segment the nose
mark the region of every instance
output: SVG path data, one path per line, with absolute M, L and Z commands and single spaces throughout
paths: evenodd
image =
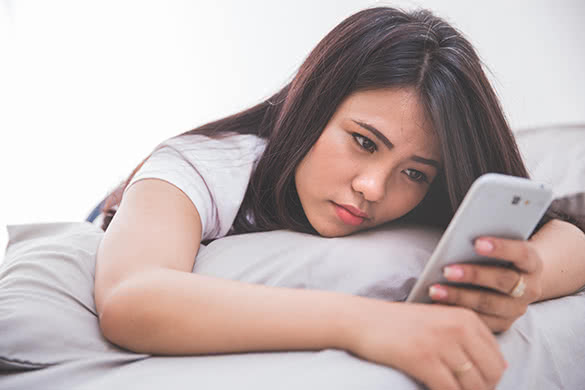
M 361 193 L 368 202 L 379 202 L 385 197 L 386 193 L 387 185 L 389 178 L 389 172 L 378 167 L 366 170 L 355 176 L 352 182 L 352 188 L 357 192 Z

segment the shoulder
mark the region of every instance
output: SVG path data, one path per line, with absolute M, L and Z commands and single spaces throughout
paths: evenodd
M 236 158 L 243 159 L 247 161 L 253 161 L 259 158 L 263 152 L 266 146 L 267 140 L 252 134 L 246 134 L 228 133 L 211 137 L 199 134 L 190 134 L 173 137 L 160 144 L 156 149 L 171 148 L 188 158 L 192 158 L 199 161 L 203 161 L 203 157 L 219 157 L 220 155 L 229 154 L 232 161 Z M 218 162 L 227 161 L 219 158 L 213 158 Z
M 198 210 L 202 225 L 203 239 L 211 239 L 226 235 L 233 223 L 242 202 L 252 174 L 266 146 L 266 140 L 255 135 L 247 135 L 229 133 L 211 137 L 199 134 L 182 135 L 169 139 L 158 146 L 145 166 L 138 172 L 133 180 L 149 177 L 156 177 L 175 185 L 189 197 Z

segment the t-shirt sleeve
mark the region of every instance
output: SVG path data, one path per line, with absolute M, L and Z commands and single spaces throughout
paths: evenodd
M 166 181 L 181 190 L 194 204 L 200 214 L 202 229 L 202 240 L 213 239 L 225 236 L 232 226 L 245 194 L 253 170 L 265 146 L 265 140 L 253 135 L 233 135 L 218 139 L 197 135 L 187 135 L 172 138 L 160 144 L 137 172 L 128 185 L 126 190 L 134 183 L 140 180 L 154 178 Z

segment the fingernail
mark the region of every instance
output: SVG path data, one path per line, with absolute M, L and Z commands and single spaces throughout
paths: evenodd
M 434 285 L 429 288 L 429 296 L 434 299 L 443 299 L 447 297 L 447 290 L 443 287 L 439 285 Z
M 443 273 L 444 277 L 450 280 L 458 280 L 462 278 L 464 274 L 463 268 L 459 266 L 449 266 L 445 268 L 444 267 Z
M 475 241 L 475 246 L 478 251 L 486 253 L 492 251 L 494 247 L 493 243 L 487 240 L 483 239 L 479 239 Z

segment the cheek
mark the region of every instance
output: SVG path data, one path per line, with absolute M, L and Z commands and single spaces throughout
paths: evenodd
M 306 176 L 306 172 L 310 171 L 310 166 L 308 159 L 308 154 L 297 166 L 295 170 L 294 176 L 295 180 L 295 186 L 299 197 L 302 203 L 305 196 L 305 188 L 309 186 L 305 183 L 308 179 Z
M 295 183 L 297 192 L 303 206 L 305 209 L 312 199 L 322 192 L 323 187 L 327 184 L 323 182 L 325 175 L 323 175 L 324 165 L 318 155 L 318 151 L 314 146 L 307 154 L 299 164 L 295 172 Z
M 427 192 L 425 189 L 424 191 L 414 188 L 408 188 L 409 187 L 403 187 L 394 191 L 390 192 L 385 205 L 384 222 L 387 222 L 391 220 L 396 219 L 406 214 L 414 209 L 424 198 Z
M 321 188 L 330 188 L 330 184 L 343 180 L 347 174 L 349 166 L 348 156 L 342 144 L 338 144 L 335 139 L 324 137 L 319 140 L 301 162 L 294 177 L 302 184 L 302 187 L 311 187 L 302 189 L 305 190 L 309 189 L 314 193 Z
M 426 192 L 420 192 L 415 196 L 410 197 L 409 202 L 406 206 L 406 211 L 403 213 L 405 214 L 411 211 L 418 206 L 423 199 L 426 194 Z

